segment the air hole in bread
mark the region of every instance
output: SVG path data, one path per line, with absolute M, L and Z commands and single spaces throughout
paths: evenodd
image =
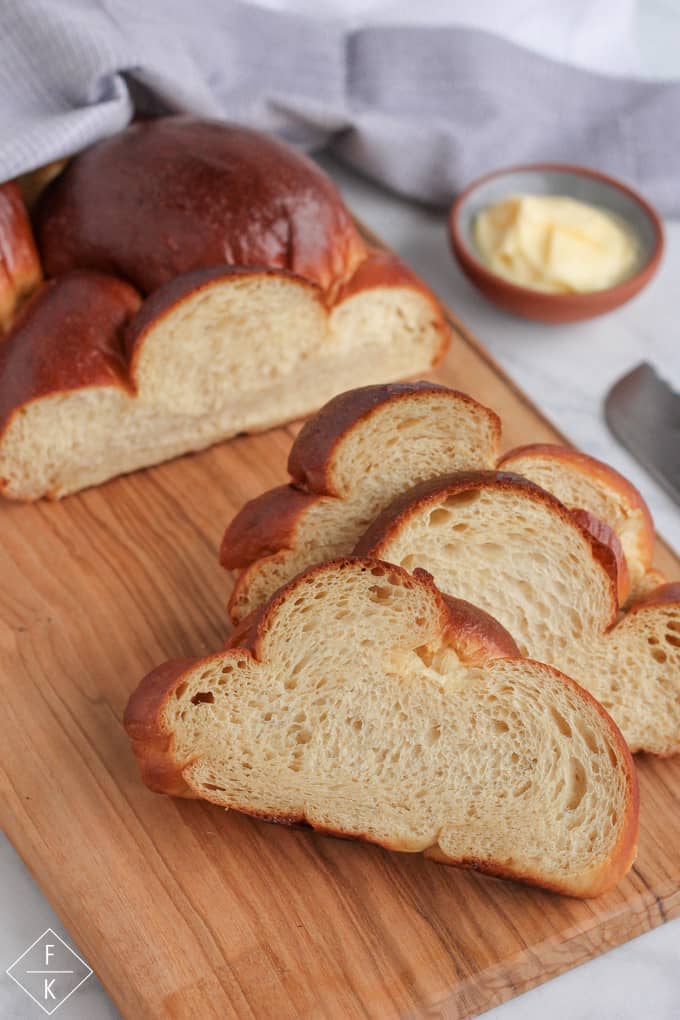
M 585 725 L 581 720 L 577 720 L 576 725 L 577 730 L 588 748 L 593 754 L 597 754 L 599 749 L 595 735 L 591 728 Z M 594 771 L 598 771 L 599 767 L 596 760 L 593 764 L 594 768 Z
M 392 596 L 392 592 L 388 586 L 372 586 L 369 590 L 371 600 L 375 602 L 388 602 Z
M 680 638 L 673 635 L 668 632 L 665 636 L 666 643 L 676 648 L 680 648 Z
M 493 722 L 493 728 L 496 733 L 504 733 L 509 731 L 509 727 L 508 723 L 503 720 L 499 719 L 495 719 Z
M 572 730 L 569 724 L 562 714 L 552 705 L 550 708 L 550 713 L 559 730 L 565 737 L 570 738 L 572 737 Z
M 434 724 L 429 729 L 426 735 L 425 740 L 426 745 L 432 747 L 441 737 L 441 726 L 438 724 Z
M 490 559 L 499 558 L 503 555 L 504 551 L 500 544 L 492 542 L 485 542 L 481 544 L 481 549 L 485 557 Z M 526 585 L 526 582 L 521 581 L 519 585 Z
M 415 654 L 417 655 L 426 667 L 431 668 L 434 655 L 432 647 L 428 645 L 423 645 L 414 649 Z
M 668 629 L 677 633 L 680 633 L 680 620 L 672 620 L 668 622 Z
M 579 806 L 585 794 L 587 786 L 587 781 L 585 772 L 580 762 L 572 756 L 569 761 L 568 796 L 566 806 L 568 810 L 573 811 Z
M 654 660 L 658 663 L 662 664 L 667 661 L 667 656 L 666 652 L 659 648 L 655 648 L 652 652 L 652 656 Z
M 429 515 L 429 524 L 433 526 L 440 526 L 445 524 L 450 520 L 452 515 L 450 511 L 442 506 L 433 510 Z
M 181 699 L 186 691 L 187 687 L 187 682 L 182 682 L 184 683 L 179 684 L 175 690 L 175 699 Z
M 453 509 L 465 505 L 473 504 L 480 499 L 480 491 L 472 489 L 448 496 L 443 504 L 444 507 Z
M 214 694 L 211 692 L 198 692 L 192 696 L 191 701 L 192 705 L 197 705 L 201 703 L 214 703 Z M 202 675 L 200 679 L 206 679 L 208 675 Z

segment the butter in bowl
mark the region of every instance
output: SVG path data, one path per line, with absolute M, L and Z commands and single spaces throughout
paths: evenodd
M 657 269 L 663 251 L 663 229 L 658 215 L 642 197 L 616 180 L 588 168 L 543 164 L 498 171 L 475 182 L 458 197 L 451 209 L 449 223 L 453 251 L 464 273 L 479 290 L 497 305 L 523 317 L 556 323 L 585 319 L 607 312 L 629 300 L 646 284 Z

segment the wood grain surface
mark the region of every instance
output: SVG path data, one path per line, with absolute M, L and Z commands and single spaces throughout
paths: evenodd
M 680 760 L 638 759 L 642 800 L 642 828 L 637 865 L 617 890 L 593 902 L 574 901 L 371 847 L 262 823 L 211 806 L 153 795 L 142 786 L 120 721 L 128 695 L 144 673 L 168 657 L 207 653 L 218 648 L 229 630 L 225 608 L 230 580 L 216 563 L 222 529 L 244 500 L 285 479 L 286 456 L 296 428 L 236 440 L 56 503 L 0 506 L 0 646 L 3 718 L 1 819 L 7 833 L 123 1014 L 131 1020 L 150 1018 L 311 1018 L 470 1017 L 680 913 Z M 554 440 L 557 434 L 463 327 L 452 318 L 456 334 L 448 358 L 434 377 L 491 405 L 503 416 L 505 448 L 522 442 Z M 679 560 L 661 543 L 657 563 L 672 577 L 680 577 Z

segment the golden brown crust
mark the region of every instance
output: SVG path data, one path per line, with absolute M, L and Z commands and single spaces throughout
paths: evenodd
M 584 527 L 555 497 L 527 479 L 509 472 L 491 471 L 467 471 L 430 479 L 401 494 L 378 517 L 361 538 L 354 551 L 357 556 L 382 556 L 381 552 L 391 535 L 401 528 L 411 515 L 422 510 L 424 506 L 477 489 L 492 488 L 515 492 L 527 498 L 548 506 L 565 521 L 568 526 L 575 527 L 588 539 L 593 557 L 604 569 L 609 580 L 612 599 L 611 621 L 613 624 L 618 606 L 618 577 L 616 555 L 612 548 L 598 539 L 589 528 Z
M 547 456 L 556 461 L 564 463 L 617 493 L 623 504 L 640 515 L 641 525 L 638 540 L 638 554 L 644 567 L 650 567 L 653 558 L 655 533 L 652 517 L 646 502 L 637 488 L 616 470 L 603 462 L 572 448 L 554 444 L 530 444 L 510 450 L 500 458 L 497 466 L 505 470 L 507 465 L 520 458 L 535 457 L 539 458 Z
M 148 674 L 135 690 L 129 699 L 124 714 L 123 723 L 137 761 L 143 782 L 152 790 L 177 796 L 195 796 L 184 780 L 182 772 L 187 763 L 177 761 L 174 755 L 174 741 L 172 735 L 166 732 L 163 726 L 163 713 L 167 701 L 181 681 L 183 674 L 198 660 L 180 659 L 166 662 Z
M 292 485 L 283 485 L 267 491 L 245 504 L 227 528 L 222 539 L 219 556 L 221 565 L 227 569 L 245 568 L 255 561 L 290 547 L 298 519 L 306 509 L 317 501 L 317 497 Z
M 18 184 L 11 181 L 0 185 L 0 335 L 9 329 L 20 307 L 39 285 L 42 278 L 42 271 L 27 211 Z
M 626 560 L 621 543 L 617 535 L 610 526 L 585 509 L 571 509 L 571 513 L 573 518 L 584 528 L 592 534 L 597 541 L 606 546 L 613 552 L 617 577 L 617 591 L 619 605 L 624 605 L 630 595 L 631 587 L 630 577 Z
M 462 660 L 469 664 L 482 664 L 496 658 L 521 658 L 521 653 L 513 638 L 503 626 L 492 616 L 479 608 L 464 600 L 442 593 L 449 611 L 449 620 L 445 637 L 445 644 L 455 644 L 456 650 Z M 416 568 L 413 576 L 427 576 L 432 582 L 432 577 L 424 570 Z
M 189 671 L 198 666 L 209 666 L 216 658 L 223 666 L 225 653 L 237 659 L 252 658 L 258 660 L 263 638 L 279 606 L 298 585 L 321 573 L 359 562 L 367 570 L 406 585 L 425 584 L 441 606 L 441 639 L 468 662 L 480 666 L 497 658 L 518 658 L 519 654 L 513 640 L 496 620 L 469 603 L 441 595 L 427 571 L 417 570 L 411 576 L 401 567 L 368 558 L 352 557 L 310 568 L 284 586 L 240 626 L 228 642 L 226 651 L 203 659 L 171 661 L 148 674 L 133 693 L 125 710 L 124 725 L 130 739 L 143 781 L 156 792 L 179 796 L 196 796 L 184 779 L 183 772 L 192 762 L 175 759 L 173 736 L 164 728 L 164 708 Z M 585 877 L 581 888 L 571 883 L 548 883 L 527 872 L 517 872 L 500 862 L 447 857 L 436 845 L 424 851 L 425 857 L 458 867 L 472 868 L 493 876 L 510 879 L 575 896 L 589 897 L 597 895 L 616 885 L 635 859 L 639 822 L 639 793 L 636 773 L 630 753 L 614 721 L 587 691 L 552 667 L 543 666 L 594 707 L 605 722 L 621 757 L 626 773 L 627 822 L 609 859 L 595 873 Z M 368 835 L 328 827 L 311 822 L 303 813 L 293 815 L 268 813 L 239 803 L 230 803 L 229 808 L 259 819 L 279 824 L 309 828 L 324 834 L 374 843 L 387 849 L 400 849 Z M 224 807 L 225 803 L 202 792 L 200 797 Z
M 127 388 L 129 384 L 122 348 L 122 336 L 126 323 L 138 308 L 140 297 L 132 287 L 117 279 L 90 271 L 76 271 L 45 283 L 24 308 L 10 333 L 0 347 L 0 435 L 20 406 L 42 397 L 86 387 L 111 386 Z
M 656 607 L 660 607 L 672 605 L 680 605 L 680 582 L 666 582 L 651 590 L 631 604 L 627 614 L 633 613 L 642 608 Z
M 308 420 L 298 435 L 289 454 L 288 470 L 293 482 L 318 495 L 338 495 L 333 486 L 331 476 L 334 452 L 348 433 L 371 416 L 393 402 L 398 402 L 406 396 L 417 399 L 422 396 L 425 400 L 433 393 L 447 393 L 475 408 L 481 408 L 488 416 L 499 440 L 501 432 L 501 423 L 497 415 L 467 395 L 432 382 L 419 381 L 415 382 L 385 384 L 362 387 L 345 392 L 332 399 L 312 418 Z
M 182 116 L 158 118 L 138 123 L 78 155 L 42 195 L 36 213 L 37 233 L 47 273 L 54 275 L 75 268 L 93 268 L 124 277 L 147 295 L 171 278 L 194 269 L 223 264 L 288 269 L 330 291 L 349 279 L 367 250 L 333 183 L 309 158 L 274 138 L 240 126 Z

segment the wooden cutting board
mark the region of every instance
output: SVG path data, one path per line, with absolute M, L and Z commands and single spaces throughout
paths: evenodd
M 121 721 L 127 697 L 142 675 L 168 657 L 203 654 L 218 649 L 229 629 L 224 608 L 230 583 L 215 558 L 223 527 L 245 500 L 286 478 L 285 464 L 295 427 L 230 442 L 56 503 L 0 506 L 0 643 L 3 725 L 1 819 L 4 829 L 125 1017 L 199 1020 L 237 1018 L 470 1017 L 680 913 L 680 760 L 639 759 L 643 820 L 638 861 L 619 889 L 593 902 L 578 902 L 429 863 L 420 858 L 261 823 L 211 806 L 153 795 L 140 784 Z M 448 358 L 433 378 L 466 391 L 496 409 L 503 417 L 505 446 L 556 439 L 557 433 L 453 315 L 454 338 Z M 657 564 L 672 577 L 680 577 L 680 560 L 661 542 Z

